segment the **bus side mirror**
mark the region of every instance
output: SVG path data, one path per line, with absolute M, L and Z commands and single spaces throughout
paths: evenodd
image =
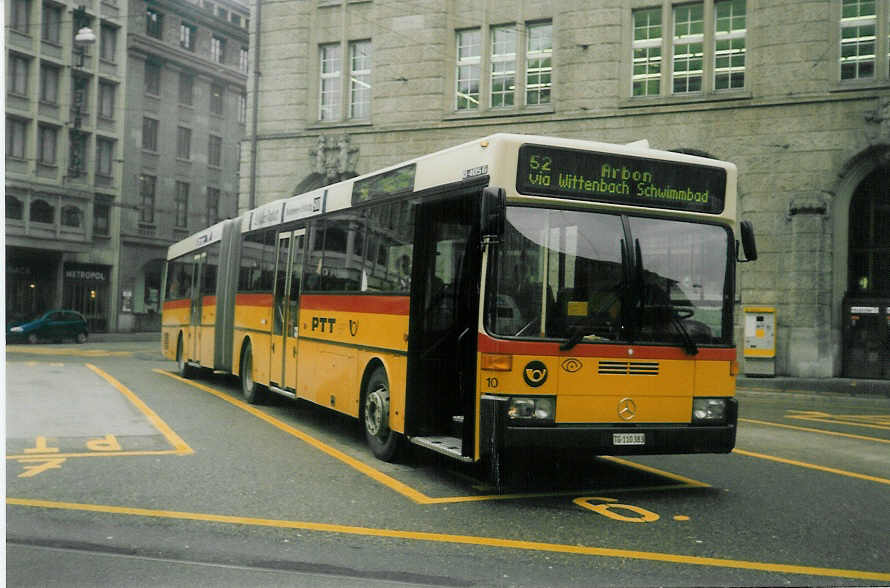
M 503 235 L 505 228 L 506 204 L 506 196 L 504 188 L 494 187 L 486 187 L 483 191 L 481 201 L 481 235 L 483 239 L 488 238 L 498 238 Z
M 753 224 L 749 221 L 745 220 L 740 222 L 740 227 L 742 248 L 744 255 L 744 259 L 739 259 L 740 262 L 745 262 L 757 260 L 757 251 L 754 233 Z

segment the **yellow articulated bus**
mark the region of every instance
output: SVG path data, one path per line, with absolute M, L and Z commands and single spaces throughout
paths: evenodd
M 737 417 L 733 315 L 735 263 L 757 258 L 751 224 L 737 221 L 736 168 L 732 163 L 649 148 L 645 142 L 621 145 L 537 136 L 497 134 L 307 193 L 269 203 L 193 235 L 169 248 L 164 290 L 162 348 L 186 378 L 206 368 L 238 375 L 245 400 L 256 404 L 270 392 L 306 400 L 359 419 L 374 456 L 392 461 L 406 441 L 466 462 L 485 461 L 496 484 L 503 480 L 505 457 L 523 455 L 528 448 L 585 450 L 594 455 L 729 452 L 734 447 Z

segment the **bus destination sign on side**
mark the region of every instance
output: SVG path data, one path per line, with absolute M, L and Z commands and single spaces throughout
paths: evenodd
M 593 152 L 526 144 L 520 147 L 517 178 L 517 190 L 522 194 L 560 196 L 638 206 L 675 209 L 718 214 L 723 211 L 726 181 L 726 170 L 721 168 L 622 155 Z

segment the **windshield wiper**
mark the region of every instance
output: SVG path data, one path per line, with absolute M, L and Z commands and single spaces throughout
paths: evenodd
M 572 348 L 578 344 L 586 335 L 582 329 L 579 329 L 574 333 L 565 341 L 560 345 L 559 349 L 562 351 L 566 351 Z
M 674 312 L 673 308 L 671 306 L 672 322 L 680 333 L 683 340 L 684 349 L 688 355 L 696 355 L 699 351 L 698 347 L 690 335 L 682 321 Z

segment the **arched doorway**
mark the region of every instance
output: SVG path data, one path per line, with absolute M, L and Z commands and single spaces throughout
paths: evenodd
M 884 160 L 863 178 L 853 192 L 849 203 L 846 284 L 843 308 L 843 375 L 847 377 L 890 379 L 890 163 Z

